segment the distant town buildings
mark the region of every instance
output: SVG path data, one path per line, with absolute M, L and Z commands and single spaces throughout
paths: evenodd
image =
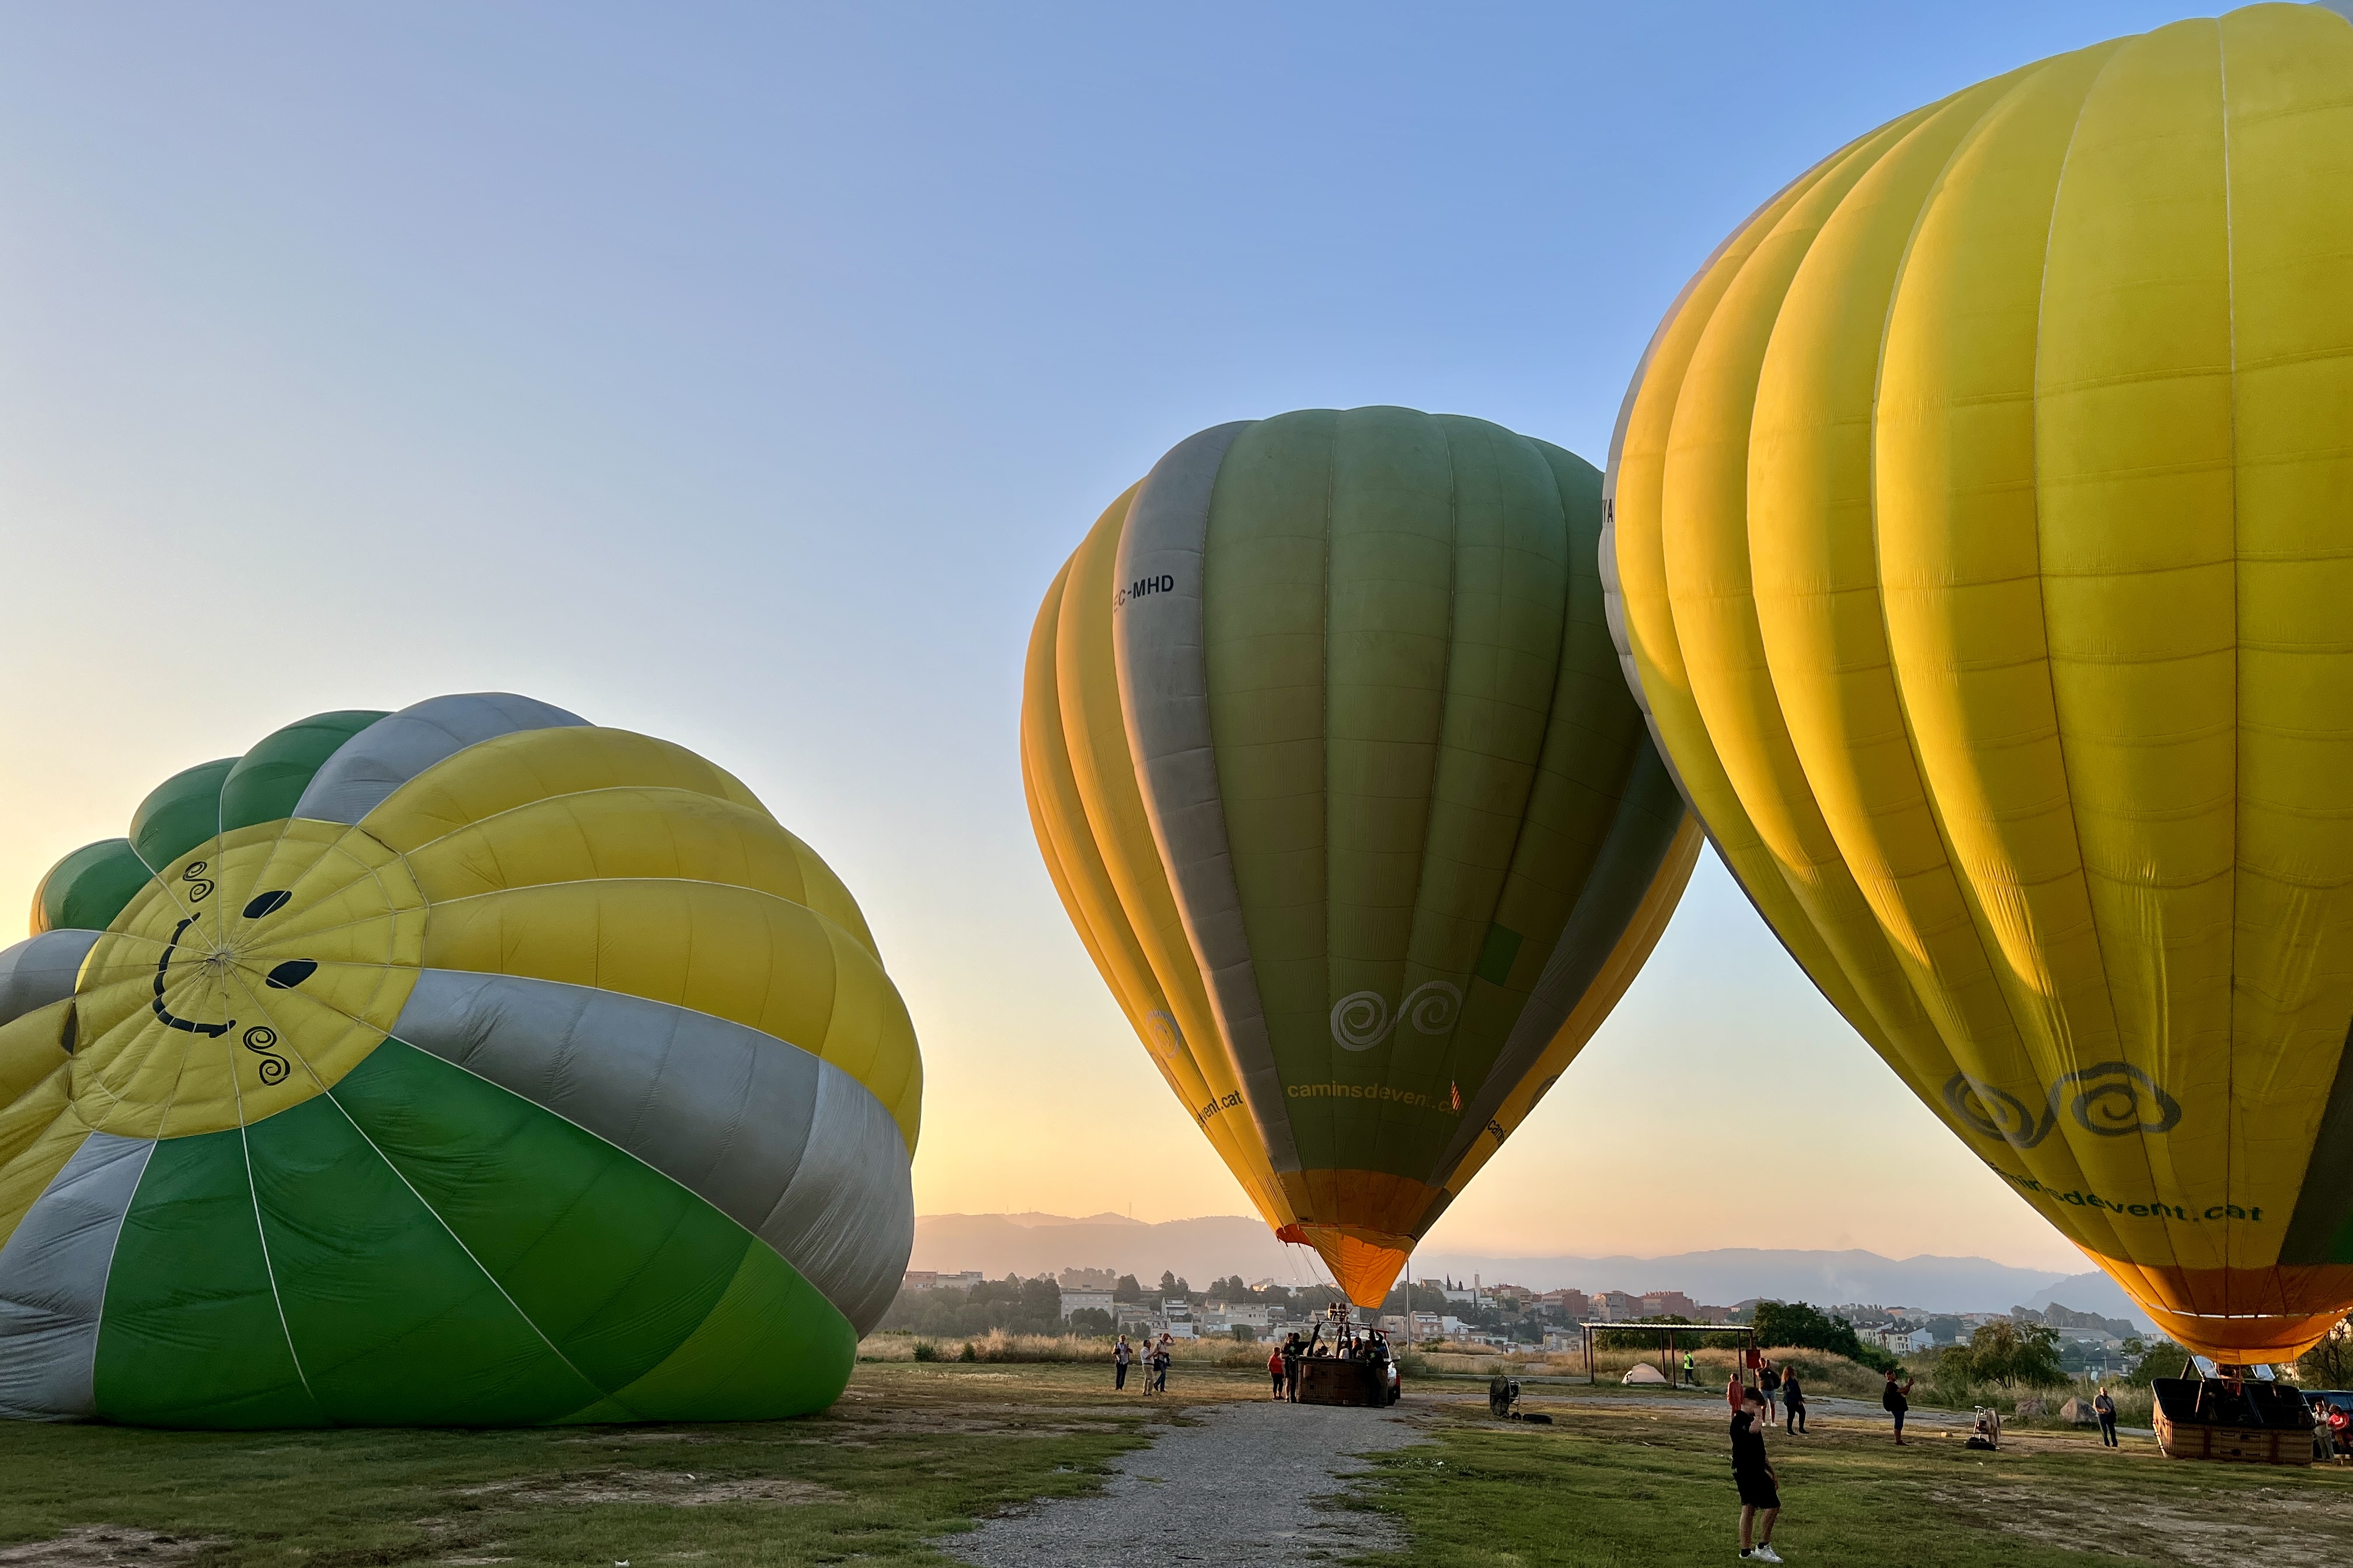
M 904 1272 L 902 1289 L 924 1289 L 949 1288 L 967 1289 L 982 1282 L 985 1277 L 980 1270 L 948 1272 L 910 1269 Z
M 1060 1292 L 1060 1316 L 1066 1322 L 1077 1311 L 1084 1310 L 1099 1310 L 1115 1319 L 1117 1305 L 1113 1286 L 1107 1285 L 1100 1289 L 1073 1288 L 1065 1284 Z
M 1669 1321 L 1725 1326 L 1752 1321 L 1761 1300 L 1752 1297 L 1728 1307 L 1696 1302 L 1686 1291 L 1559 1289 L 1539 1291 L 1511 1281 L 1487 1285 L 1475 1274 L 1467 1284 L 1451 1277 L 1414 1281 L 1412 1316 L 1398 1311 L 1377 1318 L 1382 1330 L 1401 1336 L 1574 1350 L 1582 1342 L 1582 1325 Z M 1303 1316 L 1321 1316 L 1323 1294 L 1311 1295 L 1304 1309 L 1290 1287 L 1270 1279 L 1243 1289 L 1236 1279 L 1220 1280 L 1216 1300 L 1165 1275 L 1162 1289 L 1142 1299 L 1118 1300 L 1124 1277 L 1108 1268 L 1070 1268 L 1029 1280 L 987 1281 L 980 1270 L 905 1270 L 902 1288 L 909 1292 L 966 1291 L 988 1284 L 996 1300 L 1009 1300 L 1008 1286 L 1035 1300 L 1034 1310 L 1051 1312 L 1052 1295 L 1039 1299 L 1035 1287 L 1050 1284 L 1059 1290 L 1060 1321 L 1067 1326 L 1081 1312 L 1099 1312 L 1128 1335 L 1278 1339 Z M 1989 1322 L 2012 1321 L 2046 1325 L 2061 1342 L 2066 1365 L 2106 1363 L 2143 1331 L 2133 1322 L 2056 1305 L 2042 1309 L 2016 1307 L 2007 1313 L 1943 1313 L 1922 1307 L 1844 1302 L 1822 1310 L 1851 1323 L 1864 1342 L 1906 1357 L 1967 1340 Z M 1445 1302 L 1447 1311 L 1431 1311 L 1433 1300 Z M 1133 1280 L 1124 1281 L 1132 1298 L 1138 1296 Z M 1261 1291 L 1273 1300 L 1247 1298 Z

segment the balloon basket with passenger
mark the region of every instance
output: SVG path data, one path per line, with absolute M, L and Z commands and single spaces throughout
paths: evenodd
M 2168 1458 L 2286 1466 L 2308 1466 L 2316 1458 L 2315 1426 L 2320 1419 L 2304 1391 L 2291 1384 L 2256 1377 L 2249 1366 L 2217 1365 L 2212 1375 L 2200 1375 L 2195 1361 L 2185 1365 L 2181 1377 L 2153 1379 L 2153 1423 L 2162 1452 Z
M 1401 1394 L 1401 1373 L 1384 1331 L 1353 1324 L 1345 1307 L 1336 1304 L 1327 1309 L 1324 1320 L 1317 1322 L 1299 1359 L 1298 1403 L 1331 1405 L 1384 1407 L 1396 1403 Z

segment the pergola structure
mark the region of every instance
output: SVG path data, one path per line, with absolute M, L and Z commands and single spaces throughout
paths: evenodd
M 1676 1334 L 1681 1333 L 1697 1338 L 1725 1334 L 1740 1335 L 1745 1341 L 1742 1358 L 1744 1367 L 1756 1347 L 1756 1329 L 1746 1325 L 1666 1324 L 1636 1322 L 1586 1322 L 1580 1324 L 1583 1335 L 1583 1347 L 1589 1384 L 1599 1384 L 1594 1357 L 1597 1332 L 1650 1332 L 1663 1335 L 1665 1369 L 1670 1385 L 1680 1385 L 1680 1377 L 1675 1367 Z

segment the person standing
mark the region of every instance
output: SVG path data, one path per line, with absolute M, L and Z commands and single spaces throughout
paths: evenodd
M 1284 1352 L 1284 1374 L 1288 1401 L 1297 1403 L 1301 1377 L 1303 1349 L 1297 1334 L 1293 1331 L 1286 1341 Z
M 1688 1385 L 1696 1388 L 1698 1384 L 1695 1373 L 1695 1363 L 1694 1352 L 1689 1350 L 1685 1350 L 1683 1360 L 1683 1382 Z
M 1271 1384 L 1271 1398 L 1280 1401 L 1283 1398 L 1285 1377 L 1285 1360 L 1282 1348 L 1278 1344 L 1271 1350 L 1267 1364 Z
M 1122 1334 L 1118 1338 L 1113 1356 L 1114 1366 L 1114 1391 L 1124 1390 L 1129 1368 L 1134 1357 L 1134 1353 L 1125 1335 Z
M 2119 1446 L 2116 1432 L 2115 1402 L 2104 1384 L 2099 1389 L 2093 1403 L 2094 1410 L 2097 1418 L 2104 1446 L 2114 1447 Z
M 1771 1537 L 1780 1507 L 1778 1479 L 1767 1455 L 1762 1429 L 1763 1398 L 1759 1389 L 1744 1389 L 1744 1406 L 1734 1414 L 1730 1422 L 1732 1468 L 1740 1505 L 1739 1528 L 1740 1558 L 1777 1564 L 1782 1562 L 1771 1545 Z
M 1726 1391 L 1727 1401 L 1731 1410 L 1736 1414 L 1741 1409 L 1744 1400 L 1745 1389 L 1739 1371 L 1736 1366 L 1729 1380 Z
M 1759 1389 L 1764 1397 L 1767 1426 L 1774 1426 L 1778 1418 L 1777 1403 L 1781 1388 L 1782 1377 L 1768 1359 L 1763 1363 L 1758 1381 Z
M 1896 1382 L 1896 1373 L 1893 1369 L 1885 1374 L 1885 1383 L 1883 1394 L 1883 1408 L 1892 1415 L 1894 1421 L 1894 1443 L 1904 1445 L 1903 1430 L 1905 1415 L 1908 1411 L 1908 1394 L 1912 1387 L 1912 1380 L 1907 1377 L 1900 1388 Z

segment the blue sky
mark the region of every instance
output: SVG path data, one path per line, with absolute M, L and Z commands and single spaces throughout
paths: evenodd
M 1066 927 L 1029 836 L 1014 750 L 1021 650 L 1042 588 L 1099 509 L 1183 435 L 1229 418 L 1379 401 L 1480 415 L 1600 459 L 1626 379 L 1658 315 L 1715 241 L 1774 189 L 1836 145 L 1917 104 L 2031 58 L 2174 18 L 2150 5 L 1472 6 L 0 6 L 0 527 L 9 614 L 0 620 L 0 903 L 18 909 L 56 856 L 121 826 L 153 782 L 312 710 L 508 688 L 689 743 L 743 775 L 850 881 L 916 1014 L 933 1085 L 917 1194 L 924 1210 L 1127 1208 L 1143 1219 L 1240 1210 L 1240 1198 L 1163 1092 Z M 1818 1000 L 1718 869 L 1706 866 L 1652 966 L 1583 1063 L 1433 1238 L 1482 1250 L 1655 1251 L 1740 1243 L 1968 1252 L 2068 1268 L 2076 1257 L 1951 1141 Z M 1743 1117 L 1757 1171 L 1723 1194 L 1727 1126 Z

